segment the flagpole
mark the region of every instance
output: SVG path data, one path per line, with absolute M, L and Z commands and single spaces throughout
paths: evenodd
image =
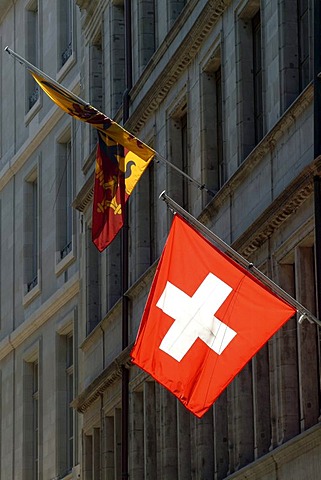
M 42 77 L 55 86 L 61 90 L 67 95 L 73 97 L 75 101 L 86 107 L 90 106 L 90 104 L 79 97 L 59 83 L 45 73 L 41 70 L 29 62 L 21 56 L 6 46 L 4 50 L 9 54 L 13 56 L 18 62 L 26 67 L 26 68 Z M 188 180 L 196 185 L 200 190 L 204 190 L 213 197 L 216 195 L 216 192 L 209 189 L 206 185 L 199 182 L 183 171 L 178 167 L 172 163 L 163 156 L 154 150 L 149 147 L 148 148 L 155 152 L 155 156 L 158 160 L 163 162 L 178 172 Z
M 4 50 L 10 55 L 12 55 L 19 63 L 23 65 L 28 69 L 41 76 L 63 91 L 68 95 L 69 95 L 73 96 L 75 100 L 83 106 L 86 107 L 90 106 L 90 104 L 79 97 L 49 76 L 22 57 L 7 46 L 6 46 Z
M 206 185 L 199 182 L 195 179 L 190 176 L 168 160 L 163 156 L 157 152 L 155 152 L 155 157 L 156 157 L 161 161 L 162 161 L 178 172 L 187 179 L 191 182 L 197 185 L 200 190 L 204 190 L 213 197 L 218 193 L 208 188 Z
M 178 213 L 206 237 L 218 246 L 231 257 L 248 270 L 249 270 L 252 275 L 259 280 L 272 291 L 281 298 L 296 309 L 300 316 L 298 320 L 300 324 L 305 318 L 321 326 L 321 321 L 314 316 L 311 312 L 296 300 L 268 277 L 250 262 L 247 260 L 223 240 L 199 221 L 192 215 L 184 209 L 163 191 L 160 195 L 159 198 L 163 200 L 174 214 Z

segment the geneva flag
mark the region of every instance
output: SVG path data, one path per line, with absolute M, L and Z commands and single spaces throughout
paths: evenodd
M 132 361 L 151 375 L 160 383 L 173 393 L 191 412 L 200 417 L 207 411 L 221 393 L 252 357 L 283 324 L 297 311 L 270 291 L 244 268 L 216 248 L 176 214 L 153 281 L 135 344 L 131 353 Z
M 118 124 L 92 106 L 83 102 L 71 92 L 30 70 L 32 76 L 46 94 L 64 111 L 77 119 L 90 124 L 98 130 L 99 141 L 96 159 L 93 209 L 92 222 L 92 239 L 99 251 L 103 251 L 113 239 L 122 226 L 125 204 L 140 177 L 155 155 L 155 151 L 135 137 Z

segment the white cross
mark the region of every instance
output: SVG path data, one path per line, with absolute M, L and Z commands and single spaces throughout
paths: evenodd
M 213 274 L 209 273 L 192 297 L 189 296 L 168 281 L 163 292 L 156 305 L 165 313 L 175 320 L 164 337 L 159 348 L 168 354 L 178 361 L 180 361 L 193 345 L 198 337 L 202 340 L 215 352 L 220 355 L 236 335 L 236 332 L 215 317 L 216 312 L 224 302 L 233 289 Z

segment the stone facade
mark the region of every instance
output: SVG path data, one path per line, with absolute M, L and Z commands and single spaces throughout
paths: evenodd
M 206 415 L 200 420 L 188 413 L 171 394 L 130 363 L 129 354 L 134 341 L 155 269 L 169 230 L 172 215 L 158 196 L 163 190 L 317 315 L 315 266 L 314 177 L 320 173 L 321 159 L 314 157 L 313 139 L 312 24 L 312 2 L 307 0 L 294 9 L 292 0 L 136 0 L 131 2 L 131 15 L 126 17 L 128 1 L 119 0 L 0 1 L 0 60 L 1 118 L 0 141 L 0 436 L 1 440 L 0 479 L 55 479 L 114 480 L 122 478 L 171 480 L 232 479 L 296 480 L 320 478 L 320 339 L 317 325 L 291 319 L 258 353 L 227 388 Z M 33 85 L 23 67 L 2 50 L 6 45 L 28 59 L 33 54 L 39 68 L 122 124 L 124 91 L 129 87 L 129 114 L 124 126 L 189 175 L 216 193 L 213 197 L 184 178 L 160 159 L 152 164 L 136 188 L 128 205 L 129 229 L 128 289 L 123 292 L 121 235 L 100 255 L 91 243 L 91 222 L 96 136 L 90 127 L 67 116 Z M 131 73 L 128 67 L 128 42 L 131 36 Z M 128 342 L 124 342 L 122 324 L 128 323 Z

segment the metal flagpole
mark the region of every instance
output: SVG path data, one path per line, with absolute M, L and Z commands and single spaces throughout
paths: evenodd
M 7 46 L 4 50 L 9 54 L 13 56 L 17 61 L 31 71 L 39 75 L 57 87 L 69 96 L 72 96 L 75 100 L 77 102 L 86 107 L 90 106 L 90 104 L 79 97 L 59 83 L 46 74 L 41 70 L 36 67 L 21 56 L 12 50 Z M 165 163 L 178 172 L 187 179 L 191 182 L 195 184 L 200 190 L 204 190 L 210 195 L 214 197 L 217 192 L 210 190 L 206 185 L 199 182 L 195 179 L 190 176 L 157 152 L 154 150 L 156 159 Z
M 60 89 L 64 91 L 68 96 L 72 96 L 77 102 L 86 107 L 90 106 L 90 104 L 82 99 L 66 88 L 61 84 L 57 82 L 49 76 L 22 57 L 7 46 L 4 50 L 11 55 L 21 64 L 25 66 L 31 71 L 39 75 Z
M 157 152 L 156 151 L 155 156 L 161 161 L 162 161 L 178 172 L 191 182 L 196 184 L 200 190 L 204 190 L 209 194 L 214 197 L 215 196 L 217 192 L 213 191 L 210 189 L 204 184 L 202 184 L 188 175 L 188 174 L 184 172 L 175 165 L 168 161 L 167 159 Z
M 312 313 L 274 282 L 250 262 L 246 260 L 246 259 L 198 220 L 192 215 L 184 209 L 172 199 L 163 191 L 158 197 L 164 201 L 173 213 L 178 213 L 206 237 L 215 244 L 220 247 L 221 251 L 227 252 L 229 256 L 235 260 L 242 266 L 246 268 L 253 276 L 259 280 L 274 293 L 296 309 L 300 316 L 298 320 L 300 324 L 305 318 L 321 326 L 321 321 L 315 317 Z
M 313 31 L 313 53 L 314 87 L 314 159 L 321 155 L 321 137 L 320 133 L 321 123 L 321 53 L 320 48 L 321 26 L 321 9 L 320 0 L 314 0 L 313 5 L 313 16 L 314 20 Z M 321 314 L 321 253 L 320 249 L 321 243 L 321 219 L 320 215 L 321 205 L 321 180 L 320 175 L 314 175 L 314 207 L 315 229 L 315 247 L 314 251 L 316 260 L 315 264 L 316 266 L 316 283 L 317 287 L 316 291 L 317 303 L 317 311 L 320 316 Z

